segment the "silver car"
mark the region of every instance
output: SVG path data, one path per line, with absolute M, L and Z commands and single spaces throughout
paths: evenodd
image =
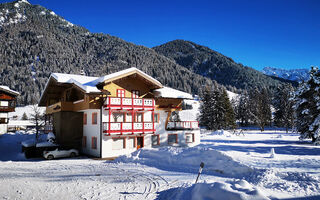
M 62 148 L 58 148 L 52 151 L 44 151 L 43 153 L 43 157 L 46 159 L 51 160 L 55 158 L 70 157 L 74 157 L 79 155 L 79 154 L 78 150 L 74 149 L 66 149 Z

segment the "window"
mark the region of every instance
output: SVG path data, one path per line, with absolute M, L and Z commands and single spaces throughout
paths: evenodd
M 195 141 L 194 134 L 192 133 L 187 133 L 185 134 L 186 138 L 186 143 L 193 143 Z
M 93 113 L 92 114 L 92 124 L 97 124 L 97 113 L 95 112 Z
M 115 150 L 120 150 L 125 148 L 125 138 L 113 138 L 112 149 Z
M 113 122 L 124 122 L 124 113 L 114 112 L 116 113 L 112 113 L 113 118 Z
M 97 149 L 97 137 L 92 137 L 92 141 L 91 148 L 93 149 Z
M 8 101 L 0 101 L 0 106 L 3 106 L 8 107 L 9 104 Z
M 153 122 L 155 123 L 159 123 L 159 113 L 154 113 Z
M 117 89 L 117 97 L 125 97 L 125 90 L 123 89 Z
M 87 144 L 87 137 L 85 136 L 83 136 L 82 145 L 83 148 L 86 148 Z
M 139 91 L 137 90 L 133 90 L 131 91 L 132 95 L 132 98 L 139 98 Z
M 168 134 L 168 144 L 173 144 L 178 143 L 178 135 L 176 134 Z
M 136 142 L 135 137 L 130 137 L 128 138 L 127 147 L 130 148 L 135 148 L 136 146 Z
M 126 113 L 125 122 L 132 122 L 132 113 Z
M 83 124 L 86 125 L 87 123 L 87 115 L 88 114 L 84 113 L 83 118 Z
M 160 145 L 160 139 L 159 135 L 152 135 L 151 138 L 152 142 L 152 146 L 155 146 Z
M 143 113 L 136 113 L 135 116 L 135 122 L 143 122 Z

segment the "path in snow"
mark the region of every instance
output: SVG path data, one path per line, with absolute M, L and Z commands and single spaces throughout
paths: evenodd
M 24 162 L 2 162 L 0 166 L 0 177 L 1 181 L 0 194 L 0 199 L 155 199 L 158 192 L 169 187 L 168 181 L 159 175 L 140 169 L 138 165 L 131 166 L 129 165 L 123 166 L 87 159 L 65 159 L 63 160 Z

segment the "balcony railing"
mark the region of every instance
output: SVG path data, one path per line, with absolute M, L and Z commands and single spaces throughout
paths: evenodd
M 14 112 L 15 111 L 15 107 L 9 106 L 0 106 L 0 111 L 3 112 Z
M 136 133 L 153 132 L 155 131 L 154 124 L 155 123 L 149 122 L 107 122 L 103 123 L 103 131 L 106 135 L 119 134 L 131 134 Z
M 155 101 L 154 99 L 138 98 L 133 98 L 115 97 L 107 97 L 104 107 L 108 109 L 111 108 L 130 109 L 154 109 L 155 105 Z
M 199 128 L 199 124 L 198 121 L 183 121 L 175 122 L 169 121 L 167 125 L 167 129 L 170 130 L 179 130 L 190 129 L 188 130 L 193 129 L 197 129 Z

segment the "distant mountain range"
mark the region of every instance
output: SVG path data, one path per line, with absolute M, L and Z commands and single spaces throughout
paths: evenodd
M 307 69 L 290 69 L 290 70 L 278 68 L 270 67 L 267 67 L 263 68 L 262 72 L 267 75 L 281 78 L 293 81 L 301 82 L 299 81 L 307 80 L 309 77 L 309 70 Z
M 23 0 L 0 4 L 0 83 L 20 92 L 21 96 L 17 100 L 20 105 L 36 102 L 45 86 L 47 80 L 52 72 L 72 73 L 79 74 L 83 69 L 88 76 L 100 76 L 131 67 L 137 67 L 158 80 L 165 85 L 198 95 L 202 87 L 209 84 L 223 84 L 232 91 L 243 89 L 267 87 L 272 91 L 278 86 L 289 81 L 265 75 L 261 72 L 234 62 L 232 59 L 206 47 L 187 41 L 177 40 L 152 48 L 137 45 L 107 34 L 93 33 L 82 27 L 72 24 L 53 12 L 39 5 L 33 5 Z

